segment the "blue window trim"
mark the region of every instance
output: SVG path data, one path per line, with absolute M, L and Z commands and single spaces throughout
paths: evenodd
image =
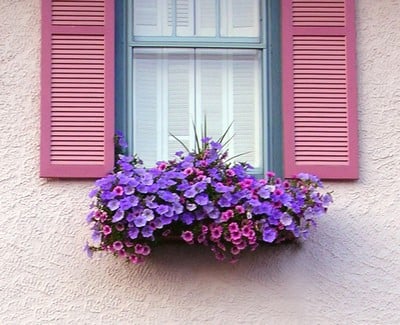
M 283 175 L 282 134 L 281 89 L 281 52 L 280 27 L 281 25 L 280 0 L 266 0 L 266 4 L 264 8 L 267 19 L 263 21 L 262 26 L 266 32 L 266 39 L 264 45 L 264 40 L 249 46 L 249 42 L 242 42 L 227 44 L 227 47 L 242 47 L 267 48 L 263 51 L 265 66 L 263 68 L 263 106 L 262 111 L 263 121 L 263 137 L 264 173 L 268 170 L 273 170 L 279 175 Z M 131 113 L 127 108 L 132 106 L 128 94 L 129 82 L 132 65 L 132 56 L 131 45 L 140 46 L 156 46 L 159 42 L 135 42 L 128 40 L 128 35 L 127 31 L 132 27 L 127 16 L 130 11 L 130 1 L 115 1 L 116 23 L 115 34 L 116 44 L 115 81 L 116 129 L 121 131 L 125 135 L 127 140 L 130 145 L 130 153 L 132 153 L 133 147 L 133 132 L 127 132 L 133 128 L 128 121 L 132 121 Z M 196 47 L 200 47 L 209 48 L 213 47 L 212 42 L 205 42 L 201 44 L 196 43 Z M 177 42 L 170 42 L 167 46 L 183 46 Z M 186 47 L 193 47 L 191 43 Z

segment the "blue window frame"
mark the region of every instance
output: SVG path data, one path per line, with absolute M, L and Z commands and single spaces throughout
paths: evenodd
M 130 153 L 139 151 L 135 147 L 135 127 L 133 121 L 134 94 L 132 90 L 134 82 L 134 55 L 145 49 L 151 49 L 150 51 L 158 51 L 162 49 L 182 49 L 198 51 L 212 51 L 225 49 L 236 50 L 254 50 L 259 52 L 261 57 L 260 73 L 262 81 L 260 85 L 260 93 L 262 94 L 260 122 L 261 126 L 260 130 L 262 163 L 256 171 L 260 174 L 272 169 L 280 174 L 282 169 L 281 105 L 280 82 L 280 0 L 259 1 L 260 14 L 259 37 L 226 37 L 219 32 L 221 23 L 220 12 L 221 0 L 215 0 L 215 22 L 216 28 L 213 36 L 188 36 L 180 35 L 177 24 L 173 23 L 176 19 L 177 0 L 169 0 L 171 11 L 169 19 L 170 35 L 161 35 L 153 36 L 135 35 L 134 8 L 134 0 L 116 1 L 117 24 L 116 29 L 116 51 L 117 55 L 116 66 L 116 105 L 117 109 L 116 128 L 123 131 L 128 140 Z

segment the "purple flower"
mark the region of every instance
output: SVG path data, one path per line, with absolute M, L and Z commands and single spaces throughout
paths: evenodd
M 184 208 L 182 204 L 178 203 L 174 203 L 173 206 L 173 210 L 176 214 L 180 214 L 182 213 Z
M 101 232 L 97 230 L 94 230 L 92 234 L 92 239 L 95 245 L 96 245 L 100 244 L 101 240 Z
M 84 246 L 83 250 L 89 258 L 92 258 L 93 254 L 93 252 L 88 243 L 87 241 L 86 244 Z
M 120 202 L 120 208 L 125 211 L 131 208 L 132 206 L 132 202 L 130 197 L 127 197 L 123 198 Z
M 142 215 L 147 219 L 145 220 L 150 221 L 154 219 L 154 214 L 152 210 L 150 209 L 144 209 Z
M 154 231 L 152 227 L 150 226 L 145 226 L 141 231 L 143 237 L 147 238 L 152 236 L 153 235 L 153 231 Z
M 289 214 L 285 213 L 283 213 L 280 219 L 280 222 L 285 226 L 290 226 L 288 225 L 292 224 L 292 218 Z
M 263 241 L 270 243 L 271 243 L 276 239 L 277 235 L 277 231 L 271 228 L 267 227 L 263 229 Z
M 209 218 L 212 219 L 216 220 L 217 219 L 220 217 L 220 213 L 219 210 L 216 209 L 211 211 L 208 214 Z
M 261 198 L 266 199 L 270 198 L 271 191 L 271 187 L 267 185 L 263 187 L 258 191 L 258 194 Z
M 146 225 L 147 221 L 146 217 L 142 215 L 140 215 L 135 218 L 134 219 L 133 221 L 137 228 L 138 227 L 142 227 Z
M 183 223 L 187 225 L 189 225 L 193 223 L 194 219 L 193 213 L 184 213 L 181 217 Z
M 110 200 L 112 201 L 108 202 L 107 207 L 112 211 L 114 211 L 118 209 L 120 205 L 120 201 L 116 200 Z
M 203 206 L 209 203 L 209 199 L 207 194 L 203 193 L 198 195 L 195 197 L 195 202 L 199 205 Z
M 176 193 L 172 193 L 168 191 L 159 191 L 158 194 L 160 198 L 167 202 L 171 202 L 170 203 L 179 201 L 179 197 Z
M 228 186 L 223 185 L 223 184 L 219 182 L 215 184 L 215 191 L 219 193 L 224 193 L 230 191 L 232 188 Z
M 133 227 L 129 229 L 128 234 L 129 238 L 131 238 L 133 240 L 137 238 L 139 233 L 139 230 L 137 228 Z
M 193 203 L 188 203 L 186 204 L 186 208 L 188 211 L 192 211 L 196 209 L 197 207 L 197 205 Z
M 121 209 L 120 209 L 116 211 L 112 219 L 112 222 L 115 223 L 121 221 L 124 217 L 124 211 Z
M 183 195 L 187 198 L 191 198 L 196 197 L 194 196 L 198 193 L 197 192 L 194 187 L 193 187 L 189 188 L 189 189 L 185 191 Z
M 159 205 L 157 209 L 156 208 L 156 212 L 160 215 L 163 215 L 167 213 L 169 211 L 169 207 L 166 205 Z

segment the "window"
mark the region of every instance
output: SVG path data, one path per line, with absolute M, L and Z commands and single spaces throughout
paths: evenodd
M 124 46 L 120 45 L 120 54 L 125 53 L 125 69 L 118 70 L 127 73 L 120 79 L 126 82 L 120 86 L 126 90 L 122 97 L 128 100 L 120 103 L 119 108 L 126 111 L 120 114 L 117 124 L 123 128 L 129 139 L 131 152 L 138 153 L 143 160 L 151 164 L 155 161 L 169 158 L 183 147 L 169 134 L 172 133 L 190 148 L 194 148 L 194 138 L 193 123 L 199 131 L 206 120 L 207 134 L 217 140 L 232 123 L 226 138 L 231 140 L 229 146 L 230 157 L 240 155 L 240 160 L 248 161 L 254 166 L 256 172 L 261 173 L 266 167 L 267 146 L 266 133 L 268 102 L 264 89 L 268 88 L 267 72 L 268 66 L 267 39 L 267 13 L 266 2 L 257 0 L 204 0 L 200 1 L 188 0 L 128 0 L 120 8 L 119 24 L 125 20 Z

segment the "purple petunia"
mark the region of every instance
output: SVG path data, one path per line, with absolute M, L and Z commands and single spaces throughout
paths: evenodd
M 266 243 L 271 243 L 276 239 L 277 235 L 277 234 L 276 230 L 266 227 L 263 231 L 262 237 L 263 241 L 268 242 Z
M 147 221 L 146 217 L 144 215 L 140 215 L 136 217 L 133 221 L 137 228 L 138 227 L 142 227 L 146 225 Z

